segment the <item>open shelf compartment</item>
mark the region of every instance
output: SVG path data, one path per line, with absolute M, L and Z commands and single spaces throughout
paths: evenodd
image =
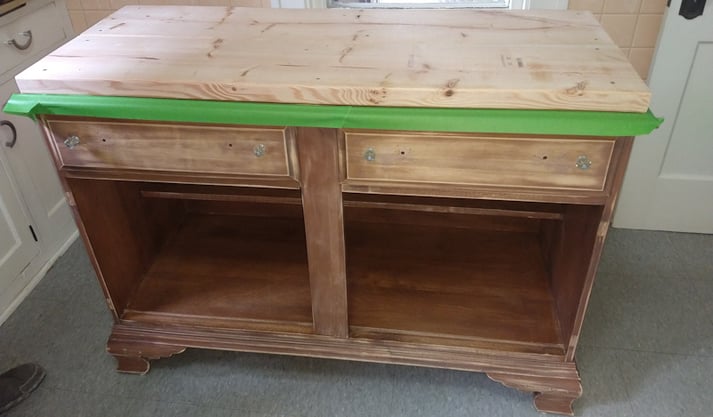
M 144 323 L 312 333 L 312 319 L 304 224 L 298 190 L 279 190 L 91 180 L 71 180 L 76 202 L 85 224 L 97 222 L 96 227 L 87 227 L 92 248 L 102 268 L 101 275 L 119 316 L 123 321 Z M 102 214 L 112 210 L 113 222 L 102 224 Z M 111 259 L 122 259 L 127 265 L 114 265 Z
M 350 332 L 353 337 L 451 345 L 532 353 L 564 354 L 564 346 L 550 279 L 550 236 L 559 228 L 564 210 L 560 205 L 477 201 L 345 194 L 345 228 Z

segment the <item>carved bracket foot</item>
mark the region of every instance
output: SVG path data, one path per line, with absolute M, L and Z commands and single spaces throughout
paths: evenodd
M 581 396 L 581 392 L 576 394 L 563 392 L 546 392 L 544 393 L 535 393 L 534 400 L 534 405 L 537 410 L 545 412 L 567 415 L 574 415 L 573 408 L 572 406 L 574 401 Z
M 117 361 L 117 370 L 120 372 L 127 373 L 138 374 L 142 375 L 147 373 L 150 369 L 150 365 L 149 360 L 138 356 L 125 356 L 114 354 L 113 355 Z
M 183 352 L 187 348 L 180 346 L 166 345 L 132 341 L 122 339 L 112 336 L 107 345 L 107 351 L 115 357 L 117 361 L 117 370 L 120 372 L 138 374 L 146 374 L 150 369 L 150 360 L 169 357 Z
M 575 367 L 573 371 L 568 373 L 572 375 L 559 375 L 554 377 L 491 372 L 487 374 L 489 378 L 511 388 L 534 393 L 534 406 L 538 411 L 566 415 L 574 415 L 572 405 L 575 400 L 580 397 L 582 393 L 582 389 L 579 377 Z

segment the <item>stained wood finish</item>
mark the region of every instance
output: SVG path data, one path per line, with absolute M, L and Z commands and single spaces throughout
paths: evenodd
M 301 174 L 302 196 L 309 262 L 310 281 L 312 300 L 312 309 L 315 331 L 320 334 L 344 338 L 348 336 L 347 300 L 342 197 L 339 186 L 338 151 L 336 132 L 328 129 L 298 128 L 297 135 L 299 139 L 297 148 Z
M 572 405 L 575 400 L 581 396 L 582 388 L 576 368 L 573 373 L 565 378 L 558 377 L 552 378 L 529 374 L 503 373 L 487 372 L 488 377 L 509 387 L 528 392 L 534 392 L 534 405 L 540 411 L 568 415 L 574 415 Z
M 114 326 L 110 340 L 131 341 L 139 346 L 184 346 L 190 348 L 205 348 L 329 358 L 433 367 L 493 373 L 511 373 L 516 370 L 540 376 L 543 382 L 539 389 L 545 390 L 544 381 L 548 378 L 560 380 L 579 379 L 574 362 L 554 360 L 546 355 L 527 353 L 507 353 L 469 347 L 402 342 L 383 340 L 377 341 L 365 339 L 328 337 L 319 335 L 291 334 L 272 332 L 177 326 L 151 326 L 121 323 Z
M 150 360 L 180 352 L 186 347 L 205 347 L 443 367 L 487 372 L 492 378 L 514 388 L 536 392 L 535 405 L 539 410 L 571 414 L 571 403 L 582 393 L 573 357 L 599 255 L 632 140 L 616 140 L 599 197 L 589 197 L 591 190 L 551 190 L 544 186 L 530 187 L 532 195 L 550 203 L 495 200 L 495 196 L 509 196 L 506 186 L 471 186 L 474 191 L 492 193 L 491 199 L 386 195 L 379 193 L 344 193 L 340 185 L 345 166 L 336 130 L 298 128 L 290 149 L 297 154 L 286 157 L 298 177 L 300 190 L 259 187 L 252 181 L 233 178 L 231 186 L 167 183 L 153 171 L 132 170 L 150 182 L 104 179 L 115 168 L 90 168 L 77 178 L 83 166 L 60 170 L 73 200 L 99 275 L 117 315 L 109 349 L 123 372 L 146 373 Z M 414 190 L 429 191 L 435 182 L 413 183 Z M 607 144 L 612 140 L 583 138 L 583 142 Z
M 602 206 L 571 205 L 566 208 L 563 221 L 558 224 L 552 224 L 555 230 L 554 246 L 549 254 L 552 258 L 551 273 L 552 292 L 556 302 L 559 320 L 564 340 L 568 340 L 572 334 L 575 319 L 579 309 L 579 298 L 583 289 L 590 264 L 591 254 L 594 248 L 602 211 Z
M 460 339 L 464 343 L 473 343 L 475 339 L 517 343 L 529 350 L 539 347 L 542 351 L 564 353 L 563 346 L 555 316 L 554 305 L 536 234 L 527 232 L 481 231 L 443 227 L 350 222 L 350 212 L 347 210 L 347 271 L 350 327 L 370 329 L 370 338 L 398 340 L 404 335 Z
M 434 197 L 496 200 L 573 204 L 583 204 L 602 205 L 608 201 L 611 181 L 608 181 L 604 191 L 570 190 L 559 190 L 517 187 L 503 187 L 445 184 L 433 184 L 397 181 L 378 181 L 370 180 L 360 181 L 354 180 L 342 184 L 342 190 L 347 193 L 391 195 L 422 197 Z
M 570 189 L 600 191 L 604 189 L 610 159 L 615 141 L 598 139 L 528 138 L 488 137 L 469 135 L 347 132 L 345 136 L 346 164 L 346 185 L 352 180 L 364 182 L 371 180 L 382 183 L 391 181 L 428 184 L 515 187 L 530 187 L 540 189 Z M 590 160 L 592 165 L 585 169 L 576 167 L 579 158 Z
M 61 168 L 65 177 L 80 179 L 94 179 L 124 181 L 151 181 L 165 183 L 198 184 L 205 185 L 239 185 L 243 187 L 252 187 L 286 189 L 299 189 L 299 182 L 293 178 L 278 176 L 264 176 L 229 174 L 209 174 L 194 172 L 174 172 L 118 169 L 74 167 L 65 166 Z
M 612 164 L 613 176 L 610 197 L 602 209 L 597 229 L 595 241 L 592 248 L 586 272 L 580 292 L 571 295 L 578 298 L 578 308 L 573 320 L 572 330 L 568 340 L 566 360 L 574 361 L 576 349 L 590 296 L 607 234 L 609 230 L 619 192 L 621 188 L 634 141 L 634 137 L 623 137 L 618 140 L 616 154 Z
M 102 122 L 98 121 L 79 123 L 73 120 L 49 120 L 48 123 L 62 166 L 81 167 L 207 173 L 276 176 L 287 177 L 291 174 L 287 157 L 285 129 L 254 128 L 256 129 L 216 126 L 204 126 L 184 124 L 161 124 L 129 122 Z M 65 146 L 64 140 L 74 135 L 80 140 L 74 147 Z
M 154 344 L 138 341 L 140 340 L 122 338 L 120 335 L 112 334 L 109 339 L 107 346 L 107 351 L 117 359 L 117 371 L 125 373 L 138 374 L 142 375 L 147 373 L 150 369 L 150 360 L 169 357 L 181 353 L 185 351 L 185 347 L 162 344 Z
M 241 203 L 266 204 L 282 204 L 301 205 L 301 193 L 296 190 L 287 190 L 264 188 L 216 186 L 207 187 L 203 185 L 198 185 L 150 183 L 144 183 L 141 187 L 141 196 L 145 198 L 156 198 L 197 201 L 219 201 Z M 234 203 L 234 207 L 240 207 Z
M 189 212 L 184 221 L 155 257 L 122 318 L 126 320 L 145 320 L 153 322 L 174 322 L 221 327 L 263 328 L 281 324 L 283 330 L 309 331 L 312 325 L 309 281 L 303 222 L 301 218 L 287 219 L 198 214 Z
M 140 198 L 138 184 L 90 180 L 80 180 L 68 179 L 67 183 L 72 191 L 72 199 L 85 230 L 86 242 L 91 249 L 91 254 L 96 260 L 95 265 L 110 298 L 110 303 L 119 318 L 122 315 L 132 295 L 166 237 L 171 225 L 180 223 L 183 214 L 180 207 L 177 203 L 155 205 Z
M 466 199 L 409 197 L 368 194 L 358 194 L 344 193 L 344 205 L 350 221 L 395 225 L 415 225 L 491 231 L 502 231 L 536 233 L 542 228 L 538 219 L 557 220 L 562 218 L 562 213 L 566 206 L 557 204 L 546 204 Z
M 22 92 L 180 98 L 215 100 L 377 106 L 533 109 L 565 109 L 646 112 L 651 94 L 629 62 L 589 12 L 573 11 L 383 10 L 323 9 L 295 10 L 210 7 L 169 7 L 129 6 L 111 15 L 19 75 L 17 82 Z

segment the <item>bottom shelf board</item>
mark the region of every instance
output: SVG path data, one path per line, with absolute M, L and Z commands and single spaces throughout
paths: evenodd
M 397 341 L 559 355 L 563 349 L 540 241 L 536 231 L 477 230 L 435 226 L 348 221 L 346 225 L 347 292 L 350 332 L 354 338 Z M 125 322 L 215 328 L 308 333 L 313 333 L 309 278 L 303 221 L 301 217 L 281 218 L 190 213 L 168 239 L 154 259 L 122 317 Z
M 152 263 L 123 316 L 123 320 L 214 327 L 265 329 L 269 330 L 311 332 L 312 324 L 309 279 L 303 222 L 302 218 L 277 218 L 199 214 L 189 214 L 184 222 L 167 241 Z
M 352 336 L 416 342 L 471 346 L 501 349 L 506 345 L 516 351 L 561 354 L 564 348 L 559 334 L 555 310 L 538 234 L 534 232 L 512 232 L 450 228 L 418 225 L 405 225 L 352 222 L 346 228 L 349 318 Z

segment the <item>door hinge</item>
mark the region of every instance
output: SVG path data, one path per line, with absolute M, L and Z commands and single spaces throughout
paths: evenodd
M 33 238 L 35 242 L 38 242 L 38 239 L 36 234 L 32 226 L 33 225 L 28 225 L 29 228 Z

